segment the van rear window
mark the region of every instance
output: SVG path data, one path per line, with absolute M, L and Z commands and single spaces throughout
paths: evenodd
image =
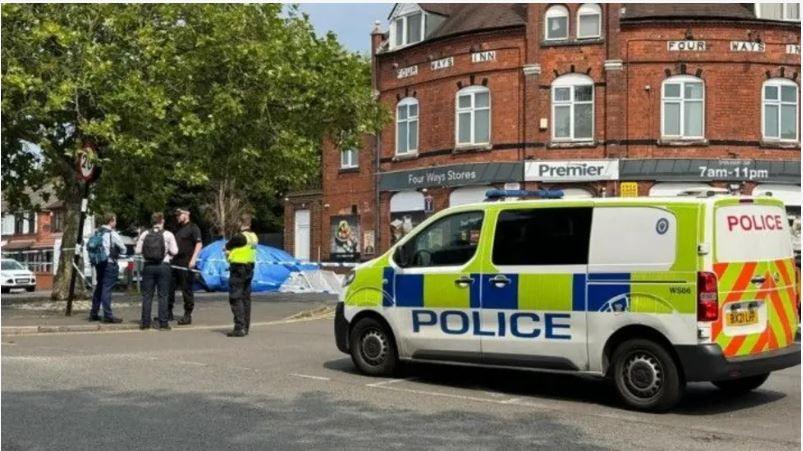
M 588 207 L 573 207 L 569 208 L 545 208 L 522 210 L 507 210 L 500 213 L 496 227 L 492 260 L 495 265 L 571 265 L 587 263 L 592 209 Z
M 783 259 L 793 257 L 791 234 L 785 210 L 781 207 L 753 204 L 741 204 L 716 208 L 715 219 L 715 256 L 718 262 L 740 262 Z

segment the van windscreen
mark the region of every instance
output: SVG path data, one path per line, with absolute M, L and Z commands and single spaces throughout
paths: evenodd
M 791 236 L 785 210 L 781 207 L 755 204 L 741 204 L 737 205 L 720 207 L 716 209 L 715 218 L 715 259 L 720 262 L 743 262 L 784 259 L 792 257 Z

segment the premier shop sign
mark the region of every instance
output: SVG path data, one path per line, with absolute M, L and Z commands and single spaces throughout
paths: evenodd
M 608 160 L 535 161 L 529 161 L 525 162 L 525 173 L 524 177 L 525 181 L 557 182 L 592 181 L 605 180 L 618 180 L 619 176 L 619 160 L 613 159 Z

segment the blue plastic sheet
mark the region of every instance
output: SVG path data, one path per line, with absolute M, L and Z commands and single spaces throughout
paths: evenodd
M 301 262 L 282 250 L 258 244 L 252 287 L 252 292 L 265 292 L 278 291 L 280 287 L 288 278 L 292 272 L 306 270 L 317 269 L 317 265 Z M 226 259 L 225 250 L 225 240 L 220 240 L 209 244 L 202 249 L 198 256 L 197 267 L 200 273 L 203 284 L 200 288 L 206 289 L 210 291 L 228 291 L 229 273 L 229 265 Z

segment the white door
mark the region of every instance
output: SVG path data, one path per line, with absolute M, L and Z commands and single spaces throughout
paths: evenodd
M 310 261 L 310 210 L 306 209 L 304 210 L 295 210 L 294 253 L 295 258 L 305 261 Z

